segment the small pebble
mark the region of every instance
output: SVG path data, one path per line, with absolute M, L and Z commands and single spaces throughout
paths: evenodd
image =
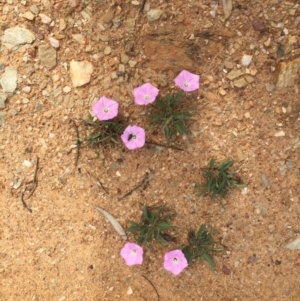
M 23 164 L 22 162 L 23 166 L 29 167 L 27 168 L 31 168 L 33 165 L 33 163 L 27 160 L 24 160 Z

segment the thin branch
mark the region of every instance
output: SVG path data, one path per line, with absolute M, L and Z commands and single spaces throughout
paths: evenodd
M 141 4 L 141 6 L 139 11 L 140 15 L 143 11 L 147 0 L 143 0 Z
M 157 143 L 156 142 L 146 141 L 147 144 L 149 144 L 162 147 L 169 148 L 181 151 L 184 151 L 184 149 L 178 147 L 166 145 Z
M 159 301 L 159 297 L 160 297 L 158 292 L 156 288 L 153 284 L 146 276 L 142 275 L 142 277 L 143 277 L 148 281 L 155 291 L 157 296 L 157 301 Z
M 26 189 L 22 192 L 21 196 L 21 200 L 24 208 L 26 209 L 31 213 L 32 213 L 32 209 L 29 208 L 24 200 L 24 194 L 26 190 Z
M 118 199 L 118 201 L 120 201 L 132 194 L 133 192 L 139 188 L 144 185 L 147 185 L 145 184 L 149 181 L 148 176 L 149 178 L 149 174 L 148 171 L 145 175 L 144 179 L 140 182 L 142 183 L 140 183 L 128 192 L 123 196 Z
M 76 153 L 74 165 L 77 166 L 78 164 L 79 152 L 81 141 L 80 143 L 80 138 L 78 128 L 75 121 L 74 122 L 74 126 L 76 133 Z
M 37 156 L 36 165 L 34 176 L 32 183 L 33 184 L 31 190 L 31 191 L 28 197 L 27 196 L 27 200 L 31 197 L 36 189 L 38 184 L 38 180 L 37 176 L 39 167 L 39 159 Z M 27 186 L 24 192 L 25 194 L 26 189 L 27 189 Z
M 97 178 L 97 181 L 101 188 L 108 194 L 109 194 L 109 193 L 105 187 L 103 185 L 101 181 Z

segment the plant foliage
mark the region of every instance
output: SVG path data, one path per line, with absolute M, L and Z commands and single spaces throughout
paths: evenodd
M 205 260 L 213 271 L 216 267 L 216 265 L 213 256 L 214 253 L 223 251 L 225 248 L 216 248 L 217 242 L 213 240 L 212 236 L 216 232 L 208 232 L 205 224 L 202 224 L 196 234 L 195 231 L 191 230 L 188 233 L 188 244 L 180 247 L 184 254 L 188 262 L 190 262 L 193 260 Z
M 143 206 L 141 220 L 139 224 L 130 220 L 130 227 L 126 229 L 126 231 L 135 232 L 135 236 L 137 244 L 141 245 L 146 244 L 152 250 L 150 243 L 154 240 L 158 242 L 162 246 L 166 244 L 170 241 L 174 241 L 175 238 L 170 235 L 166 233 L 169 229 L 173 227 L 170 221 L 175 215 L 175 212 L 168 211 L 165 215 L 163 214 L 166 210 L 165 205 L 159 207 L 155 207 Z
M 84 123 L 89 126 L 93 126 L 94 130 L 87 138 L 88 146 L 93 146 L 109 142 L 110 143 L 114 145 L 118 145 L 118 141 L 120 136 L 123 132 L 125 128 L 125 126 L 119 121 L 113 121 L 109 120 L 105 121 L 96 121 L 84 120 Z
M 215 159 L 212 158 L 209 163 L 209 167 L 203 169 L 203 175 L 205 179 L 204 185 L 200 187 L 196 185 L 196 188 L 201 188 L 203 194 L 208 194 L 212 197 L 219 195 L 224 198 L 226 194 L 230 189 L 232 187 L 243 187 L 245 186 L 242 182 L 237 175 L 233 175 L 228 172 L 229 168 L 233 165 L 234 160 L 228 159 L 224 160 L 219 166 L 215 166 Z
M 151 117 L 150 122 L 162 125 L 162 127 L 166 140 L 169 141 L 174 138 L 178 134 L 188 134 L 188 130 L 186 127 L 186 121 L 190 119 L 192 115 L 191 114 L 188 109 L 184 109 L 180 107 L 180 101 L 184 92 L 180 91 L 176 94 L 167 93 L 165 100 L 163 100 L 157 97 L 156 102 L 156 109 L 155 113 Z

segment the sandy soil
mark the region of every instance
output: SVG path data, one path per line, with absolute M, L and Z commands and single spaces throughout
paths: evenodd
M 0 153 L 1 225 L 0 260 L 1 300 L 63 301 L 122 300 L 169 300 L 238 301 L 275 300 L 298 301 L 300 293 L 300 250 L 288 250 L 285 245 L 300 236 L 299 217 L 299 119 L 300 103 L 298 78 L 290 87 L 273 86 L 280 61 L 292 64 L 299 53 L 300 9 L 297 1 L 234 1 L 231 16 L 225 20 L 221 2 L 215 18 L 210 15 L 210 1 L 146 1 L 151 9 L 160 9 L 164 12 L 156 22 L 147 21 L 147 12 L 139 13 L 139 7 L 126 0 L 96 1 L 9 0 L 1 3 L 1 33 L 17 25 L 28 29 L 37 37 L 32 44 L 20 50 L 7 50 L 2 44 L 0 65 L 2 77 L 6 66 L 18 69 L 17 88 L 0 111 L 5 113 L 5 121 L 0 124 Z M 138 124 L 147 128 L 147 138 L 165 144 L 164 135 L 151 131 L 147 119 L 147 108 L 135 106 L 131 89 L 147 81 L 157 85 L 162 94 L 175 90 L 174 78 L 183 68 L 201 75 L 201 88 L 186 97 L 186 102 L 196 102 L 198 106 L 189 125 L 191 135 L 178 137 L 176 144 L 185 152 L 146 145 L 143 149 L 128 151 L 121 143 L 119 148 L 80 148 L 78 166 L 74 165 L 76 155 L 74 119 L 82 138 L 88 133 L 80 119 L 90 117 L 91 104 L 104 94 L 120 102 L 120 110 L 129 124 Z M 177 212 L 174 221 L 178 242 L 163 248 L 157 247 L 155 254 L 146 249 L 142 266 L 127 267 L 119 253 L 125 242 L 96 209 L 98 205 L 110 212 L 126 228 L 129 220 L 139 221 L 142 204 L 155 205 L 164 203 Z M 215 237 L 228 249 L 215 256 L 217 271 L 213 273 L 205 262 L 193 263 L 177 278 L 162 268 L 163 254 L 185 242 L 188 229 L 198 229 L 203 222 L 217 230 Z M 193 183 L 202 183 L 201 168 L 206 166 L 212 156 L 219 162 L 227 158 L 234 158 L 233 172 L 237 172 L 247 186 L 247 190 L 235 189 L 223 200 L 224 208 L 216 201 L 196 195 Z M 73 87 L 68 66 L 72 60 L 91 62 L 94 68 L 90 81 L 82 87 Z M 43 65 L 37 53 L 42 45 L 49 45 L 49 36 L 59 40 L 56 65 L 50 70 Z M 227 76 L 232 68 L 243 71 L 248 78 L 244 87 L 238 88 Z M 119 198 L 142 180 L 147 171 L 151 175 L 149 185 L 119 202 Z M 32 4 L 55 23 L 44 24 L 39 15 L 30 20 L 21 15 L 31 10 Z M 240 64 L 244 54 L 252 55 L 252 63 L 246 68 Z M 35 190 L 29 198 L 36 169 L 38 182 Z M 264 23 L 263 29 L 255 28 L 252 23 L 258 18 Z M 21 196 L 25 189 L 24 199 L 31 212 L 22 205 Z M 283 69 L 281 74 L 288 84 L 290 78 Z M 97 183 L 98 178 L 106 188 L 106 193 Z M 158 298 L 147 278 L 151 281 L 159 294 Z M 122 64 L 126 73 L 118 73 Z M 83 34 L 76 41 L 74 34 Z

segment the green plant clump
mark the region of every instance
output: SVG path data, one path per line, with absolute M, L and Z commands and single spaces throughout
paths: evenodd
M 215 261 L 212 256 L 214 253 L 223 251 L 225 248 L 217 248 L 214 246 L 218 243 L 212 239 L 212 235 L 213 237 L 214 232 L 208 232 L 205 224 L 202 224 L 196 234 L 195 231 L 191 230 L 188 233 L 188 244 L 180 247 L 184 254 L 188 262 L 190 262 L 193 260 L 205 260 L 213 271 L 216 267 Z
M 155 240 L 162 246 L 167 244 L 170 241 L 174 241 L 175 238 L 170 235 L 166 233 L 169 229 L 173 227 L 170 221 L 175 215 L 175 212 L 169 212 L 163 216 L 163 212 L 166 210 L 165 205 L 159 207 L 155 207 L 143 206 L 141 220 L 139 224 L 130 220 L 130 227 L 125 230 L 127 231 L 136 233 L 135 237 L 137 244 L 142 245 L 144 244 L 151 249 L 151 241 Z
M 120 136 L 123 132 L 125 127 L 121 122 L 117 121 L 109 121 L 111 120 L 103 121 L 99 122 L 98 120 L 96 121 L 84 120 L 84 123 L 89 126 L 91 126 L 96 130 L 90 134 L 87 138 L 88 146 L 95 146 L 101 144 L 107 143 L 108 142 L 116 146 L 119 144 L 118 141 Z
M 156 111 L 151 117 L 150 122 L 152 123 L 161 124 L 166 140 L 169 141 L 175 138 L 177 134 L 188 134 L 188 130 L 185 123 L 188 119 L 189 121 L 192 116 L 188 109 L 184 109 L 180 108 L 180 101 L 183 94 L 180 90 L 176 95 L 169 93 L 166 96 L 165 101 L 157 97 L 156 101 L 157 105 Z
M 196 185 L 196 188 L 201 188 L 203 194 L 208 194 L 212 197 L 218 195 L 224 198 L 226 194 L 230 189 L 232 187 L 243 187 L 245 186 L 239 178 L 238 176 L 230 174 L 228 170 L 233 164 L 233 160 L 228 159 L 222 162 L 219 166 L 215 167 L 215 159 L 212 158 L 209 163 L 209 168 L 203 168 L 203 175 L 205 179 L 204 185 L 200 187 Z

